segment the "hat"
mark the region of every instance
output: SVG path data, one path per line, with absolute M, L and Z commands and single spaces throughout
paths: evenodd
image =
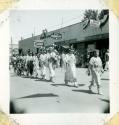
M 47 50 L 52 51 L 53 49 L 53 47 L 49 47 L 49 49 Z
M 74 50 L 73 49 L 69 49 L 69 52 L 74 52 Z

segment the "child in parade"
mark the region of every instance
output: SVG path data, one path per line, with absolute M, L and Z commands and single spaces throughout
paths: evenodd
M 88 74 L 89 76 L 91 73 L 92 78 L 90 86 L 89 84 L 89 89 L 92 93 L 92 87 L 94 84 L 95 81 L 97 88 L 97 92 L 98 94 L 102 94 L 101 89 L 100 91 L 101 87 L 100 89 L 101 85 L 100 78 L 101 80 L 100 76 L 103 68 L 102 67 L 102 62 L 100 57 L 99 56 L 99 50 L 95 50 L 94 52 L 94 56 L 90 59 L 89 64 L 88 70 Z

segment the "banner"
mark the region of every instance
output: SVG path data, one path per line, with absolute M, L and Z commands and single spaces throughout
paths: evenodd
M 90 26 L 99 27 L 100 27 L 100 21 L 92 20 L 91 18 L 90 22 Z
M 58 33 L 52 33 L 51 36 L 51 38 L 56 39 L 61 39 L 62 38 L 62 34 Z

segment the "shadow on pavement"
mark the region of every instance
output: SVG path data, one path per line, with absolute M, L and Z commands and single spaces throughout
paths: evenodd
M 64 84 L 50 84 L 53 86 L 57 86 L 55 87 L 60 86 L 68 86 Z
M 103 78 L 100 80 L 109 80 L 109 78 Z
M 103 99 L 99 98 L 100 100 L 106 102 L 106 103 L 110 103 L 111 102 L 107 99 Z
M 78 84 L 79 88 L 81 86 L 85 86 L 85 84 Z
M 21 78 L 31 78 L 28 76 L 21 76 Z
M 37 93 L 39 94 L 34 94 L 22 97 L 16 99 L 18 99 L 31 98 L 44 97 L 59 97 L 59 96 L 52 93 L 47 93 L 41 94 Z
M 87 90 L 73 90 L 71 91 L 77 92 L 81 92 L 91 94 L 96 94 L 92 92 L 93 91 Z
M 70 85 L 62 84 L 50 84 L 53 86 L 57 86 L 55 87 L 60 86 L 65 86 L 70 87 L 74 87 L 74 85 Z M 78 87 L 83 86 L 85 86 L 85 84 L 78 84 Z
M 50 80 L 39 78 L 38 78 L 34 81 L 41 81 L 48 82 L 52 82 Z
M 23 109 L 19 109 L 13 100 L 11 100 L 10 103 L 10 114 L 17 114 L 15 113 L 22 114 L 27 112 Z
M 33 79 L 37 79 L 39 78 L 28 76 L 21 76 L 21 78 L 26 78 Z
M 107 104 L 107 105 L 104 109 L 103 113 L 110 113 L 110 101 L 107 99 L 103 99 L 99 98 L 100 100 L 106 102 Z

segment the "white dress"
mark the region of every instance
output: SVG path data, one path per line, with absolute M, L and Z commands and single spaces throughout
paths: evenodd
M 46 54 L 41 54 L 40 57 L 41 69 L 41 76 L 45 78 L 46 80 L 46 66 L 47 58 Z
M 65 84 L 69 84 L 70 86 L 70 84 L 76 86 L 77 86 L 77 82 L 76 73 L 76 68 L 75 63 L 76 65 L 76 59 L 74 55 L 75 54 L 66 54 L 65 58 L 64 62 L 65 60 Z
M 64 70 L 66 66 L 65 63 L 66 65 L 65 60 L 66 55 L 64 53 L 61 55 L 62 61 L 62 67 Z
M 50 76 L 50 78 L 53 78 L 55 75 L 55 70 L 54 65 L 55 65 L 53 60 L 57 59 L 56 58 L 56 56 L 55 52 L 51 52 L 53 53 L 48 53 L 47 59 L 48 57 L 48 64 Z
M 34 67 L 34 75 L 37 77 L 39 74 L 39 61 L 37 56 L 35 56 L 33 57 Z

